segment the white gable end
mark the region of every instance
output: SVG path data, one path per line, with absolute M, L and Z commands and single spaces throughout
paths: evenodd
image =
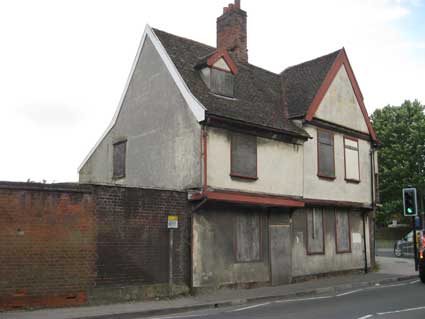
M 314 116 L 315 118 L 323 120 L 362 132 L 369 134 L 367 125 L 359 104 L 356 97 L 346 70 L 343 64 L 342 65 L 320 104 Z
M 213 66 L 220 69 L 225 70 L 230 72 L 231 70 L 229 66 L 227 64 L 223 58 L 221 58 L 213 64 Z

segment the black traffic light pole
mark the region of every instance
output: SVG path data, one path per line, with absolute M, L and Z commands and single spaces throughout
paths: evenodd
M 413 225 L 413 237 L 414 251 L 415 267 L 415 271 L 418 271 L 418 254 L 417 243 L 416 226 L 416 217 L 412 217 Z
M 417 246 L 416 223 L 416 217 L 418 214 L 417 196 L 417 192 L 416 188 L 411 187 L 409 188 L 403 188 L 403 205 L 404 215 L 412 217 L 413 229 L 413 238 L 415 265 L 415 270 L 418 271 L 418 253 Z

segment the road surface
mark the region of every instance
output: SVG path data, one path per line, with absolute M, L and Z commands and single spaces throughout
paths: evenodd
M 324 295 L 286 300 L 280 300 L 268 301 L 225 308 L 171 315 L 150 317 L 156 319 L 176 319 L 187 318 L 194 319 L 198 318 L 207 319 L 247 319 L 251 318 L 280 319 L 382 319 L 425 319 L 425 285 L 416 280 L 409 281 L 393 284 L 339 292 L 333 295 Z

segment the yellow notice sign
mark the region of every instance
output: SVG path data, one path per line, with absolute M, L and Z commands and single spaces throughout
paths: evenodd
M 177 229 L 178 227 L 178 216 L 174 215 L 168 215 L 168 229 Z

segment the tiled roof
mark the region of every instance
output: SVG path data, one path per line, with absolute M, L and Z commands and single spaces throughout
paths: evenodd
M 234 99 L 221 97 L 211 93 L 201 77 L 195 66 L 215 52 L 216 48 L 188 39 L 180 37 L 155 29 L 154 31 L 194 96 L 200 101 L 207 110 L 207 114 L 214 115 L 265 127 L 280 130 L 307 137 L 308 135 L 304 130 L 293 123 L 285 113 L 283 102 L 287 101 L 290 115 L 306 112 L 306 104 L 314 98 L 313 91 L 318 89 L 338 52 L 285 70 L 282 75 L 276 74 L 247 63 L 242 63 L 230 54 L 238 69 L 234 84 Z M 309 96 L 303 97 L 304 92 Z M 283 98 L 284 94 L 287 98 Z M 300 110 L 296 110 L 299 106 Z
M 342 49 L 329 54 L 285 69 L 281 74 L 284 83 L 285 97 L 288 107 L 289 117 L 291 118 L 304 116 L 307 113 L 308 109 L 322 84 L 325 78 L 339 54 L 344 49 Z

